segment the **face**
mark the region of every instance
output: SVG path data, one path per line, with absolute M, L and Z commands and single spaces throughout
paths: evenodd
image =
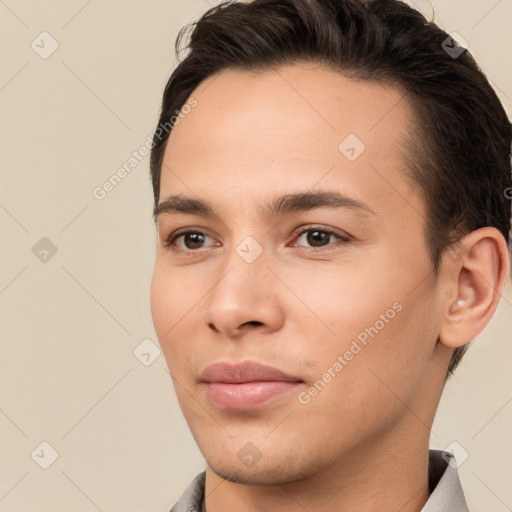
M 325 67 L 299 64 L 268 72 L 252 73 L 228 70 L 208 79 L 193 93 L 194 105 L 172 130 L 164 156 L 157 227 L 159 240 L 151 288 L 151 305 L 154 324 L 186 421 L 209 466 L 219 475 L 233 481 L 262 484 L 291 482 L 332 469 L 335 465 L 412 436 L 428 436 L 424 425 L 434 413 L 436 388 L 431 383 L 440 315 L 438 293 L 424 238 L 425 206 L 420 192 L 407 177 L 404 160 L 410 117 L 409 105 L 400 90 L 353 80 Z

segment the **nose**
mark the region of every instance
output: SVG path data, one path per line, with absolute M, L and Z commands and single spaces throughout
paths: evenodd
M 248 263 L 234 251 L 206 299 L 205 315 L 207 324 L 210 329 L 227 337 L 232 338 L 240 337 L 247 333 L 256 332 L 263 334 L 278 330 L 284 324 L 284 309 L 282 301 L 282 284 L 267 266 L 269 262 L 264 251 L 254 262 Z

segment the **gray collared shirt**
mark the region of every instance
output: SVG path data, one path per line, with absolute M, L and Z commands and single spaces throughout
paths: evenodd
M 428 501 L 420 512 L 469 512 L 459 477 L 454 456 L 450 453 L 439 450 L 429 450 L 429 485 L 432 490 Z M 205 489 L 205 472 L 202 472 L 190 483 L 170 512 L 201 512 Z

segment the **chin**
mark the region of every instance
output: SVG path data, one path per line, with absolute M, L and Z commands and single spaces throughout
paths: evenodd
M 217 464 L 207 460 L 207 464 L 212 471 L 221 478 L 230 482 L 247 485 L 281 485 L 303 480 L 310 476 L 312 472 L 311 464 L 306 461 L 302 465 L 295 457 L 291 456 L 286 461 L 280 462 L 275 460 L 263 461 L 263 457 L 253 467 L 244 467 L 242 463 L 233 464 L 229 464 L 225 461 L 220 461 Z

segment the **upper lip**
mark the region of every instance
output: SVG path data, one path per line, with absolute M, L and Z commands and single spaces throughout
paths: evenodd
M 260 381 L 272 381 L 301 382 L 302 380 L 296 376 L 292 376 L 276 368 L 268 366 L 252 361 L 246 361 L 238 363 L 218 362 L 211 364 L 205 368 L 201 375 L 202 382 L 242 383 Z

